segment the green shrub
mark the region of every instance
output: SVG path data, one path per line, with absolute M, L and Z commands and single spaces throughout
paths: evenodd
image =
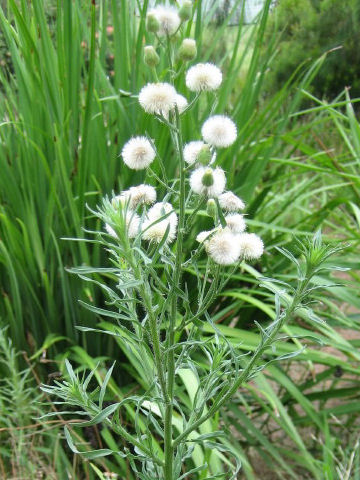
M 337 95 L 346 87 L 351 87 L 352 98 L 360 95 L 360 51 L 358 47 L 360 40 L 360 2 L 356 0 L 280 0 L 278 5 L 274 10 L 267 27 L 268 39 L 273 35 L 274 29 L 280 35 L 278 53 L 273 62 L 268 77 L 268 88 L 270 92 L 277 91 L 290 77 L 297 68 L 303 63 L 308 67 L 309 62 L 313 61 L 325 53 L 331 51 L 313 82 L 313 92 L 316 96 L 333 98 Z

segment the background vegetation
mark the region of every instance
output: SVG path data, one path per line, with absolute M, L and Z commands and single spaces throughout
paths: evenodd
M 268 76 L 267 88 L 272 92 L 277 91 L 291 76 L 294 71 L 299 68 L 308 68 L 309 64 L 326 52 L 330 52 L 326 62 L 312 82 L 311 91 L 317 96 L 333 99 L 343 90 L 345 86 L 349 87 L 354 98 L 359 96 L 360 92 L 359 73 L 359 52 L 357 47 L 359 43 L 360 5 L 357 0 L 342 1 L 336 0 L 280 0 L 276 9 L 276 15 L 272 15 L 267 27 L 270 37 L 274 31 L 281 32 L 278 47 L 278 53 L 271 67 L 271 72 Z
M 269 17 L 269 0 L 256 26 L 228 27 L 233 9 L 224 23 L 216 27 L 211 23 L 216 6 L 205 13 L 195 1 L 195 14 L 187 30 L 198 43 L 199 59 L 214 61 L 227 73 L 215 110 L 228 112 L 240 128 L 237 143 L 219 158 L 230 179 L 229 187 L 245 199 L 250 222 L 264 239 L 267 251 L 264 261 L 236 274 L 212 311 L 217 324 L 232 342 L 239 342 L 244 351 L 255 347 L 254 319 L 265 325 L 274 315 L 271 296 L 257 287 L 259 275 L 295 282 L 296 272 L 291 261 L 276 254 L 276 246 L 285 246 L 297 255 L 293 238 L 306 239 L 321 227 L 328 243 L 347 242 L 346 253 L 336 259 L 338 266 L 352 269 L 346 274 L 336 275 L 337 287 L 325 287 L 335 280 L 328 275 L 315 280 L 326 288 L 317 312 L 328 323 L 309 326 L 303 319 L 283 333 L 302 337 L 282 344 L 286 354 L 306 343 L 307 347 L 299 356 L 269 368 L 240 391 L 222 417 L 213 419 L 215 426 L 229 432 L 223 443 L 243 461 L 242 477 L 247 479 L 270 478 L 360 479 L 358 447 L 359 375 L 359 268 L 360 126 L 354 111 L 356 89 L 354 57 L 339 56 L 357 37 L 357 2 L 343 2 L 335 15 L 336 1 L 291 2 L 283 0 Z M 116 472 L 120 478 L 132 478 L 125 459 L 84 461 L 66 448 L 59 425 L 65 421 L 55 416 L 37 420 L 48 408 L 40 405 L 38 382 L 46 382 L 63 369 L 64 358 L 71 358 L 82 370 L 100 365 L 94 376 L 99 383 L 104 376 L 103 366 L 118 360 L 114 372 L 118 381 L 111 384 L 106 401 L 113 401 L 146 386 L 141 364 L 121 341 L 122 357 L 115 356 L 114 342 L 77 331 L 76 325 L 94 327 L 105 319 L 80 307 L 79 299 L 96 306 L 103 305 L 102 293 L 93 285 L 65 271 L 74 266 L 107 264 L 103 253 L 97 245 L 65 240 L 84 236 L 83 228 L 102 229 L 86 208 L 95 206 L 103 196 L 144 178 L 121 167 L 118 154 L 130 135 L 153 129 L 132 96 L 152 76 L 142 61 L 143 47 L 148 41 L 144 25 L 147 0 L 139 13 L 137 1 L 104 0 L 90 6 L 87 1 L 31 2 L 9 0 L 0 11 L 2 38 L 0 153 L 0 240 L 1 322 L 8 330 L 2 330 L 0 399 L 1 475 L 5 478 L 106 478 L 104 472 Z M 83 435 L 83 449 L 112 445 L 117 440 L 105 429 L 90 428 Z M 185 131 L 189 141 L 213 106 L 205 97 L 200 107 L 186 117 Z M 191 404 L 197 383 L 185 376 L 176 393 Z M 341 24 L 343 49 L 326 57 L 323 52 L 334 46 L 321 39 L 333 39 Z M 165 131 L 155 132 L 163 157 L 170 143 Z M 305 32 L 313 32 L 311 53 L 304 46 Z M 14 413 L 9 398 L 26 399 Z M 289 17 L 286 29 L 283 12 L 287 9 L 297 18 Z M 134 412 L 128 409 L 123 420 L 131 422 Z M 169 178 L 177 166 L 168 164 Z M 352 101 L 344 88 L 351 84 Z M 57 451 L 56 462 L 47 460 Z M 196 272 L 188 272 L 189 284 Z M 284 30 L 283 43 L 277 37 Z

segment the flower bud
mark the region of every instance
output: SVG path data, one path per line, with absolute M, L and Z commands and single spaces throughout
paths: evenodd
M 179 58 L 184 61 L 190 61 L 194 59 L 196 57 L 197 53 L 197 49 L 195 40 L 187 38 L 185 39 L 184 39 L 179 48 L 178 53 Z
M 199 151 L 199 152 L 195 160 L 203 165 L 209 165 L 212 159 L 212 153 L 211 153 L 209 145 L 205 144 L 204 144 Z
M 191 18 L 192 14 L 192 2 L 187 0 L 185 0 L 178 13 L 180 18 L 183 22 L 187 21 Z
M 206 187 L 209 187 L 213 185 L 214 183 L 214 181 L 213 172 L 211 168 L 207 168 L 209 169 L 206 169 L 202 177 L 202 185 Z
M 148 32 L 157 33 L 160 27 L 159 21 L 158 20 L 154 14 L 150 12 L 150 13 L 147 14 L 146 21 L 146 28 Z
M 207 210 L 206 208 L 207 213 L 210 217 L 215 218 L 217 213 L 217 207 L 216 203 L 214 199 L 210 198 L 207 202 Z
M 148 66 L 152 68 L 159 64 L 160 59 L 153 46 L 145 46 L 144 51 L 144 61 Z

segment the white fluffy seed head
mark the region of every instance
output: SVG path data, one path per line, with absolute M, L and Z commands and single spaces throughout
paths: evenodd
M 229 228 L 232 233 L 237 234 L 243 233 L 246 229 L 246 223 L 244 218 L 243 215 L 235 213 L 236 214 L 230 214 L 225 217 L 225 220 L 228 228 Z
M 156 191 L 154 187 L 144 184 L 139 185 L 131 187 L 130 189 L 123 192 L 118 196 L 114 198 L 124 204 L 128 203 L 130 209 L 135 209 L 141 205 L 149 205 L 153 204 L 156 200 Z
M 243 233 L 238 236 L 238 244 L 240 248 L 240 253 L 242 257 L 246 260 L 251 260 L 260 258 L 264 251 L 264 245 L 260 237 L 255 234 L 251 233 Z
M 176 98 L 175 102 L 178 110 L 180 114 L 184 112 L 184 111 L 188 105 L 188 101 L 187 100 L 184 96 L 180 94 L 176 94 Z
M 178 10 L 175 7 L 159 5 L 148 12 L 154 15 L 159 23 L 159 29 L 157 33 L 161 36 L 170 35 L 174 34 L 178 29 L 180 25 L 181 20 L 178 14 Z
M 235 124 L 229 117 L 222 115 L 216 115 L 207 119 L 203 125 L 201 130 L 203 139 L 208 143 L 216 147 L 228 147 L 234 143 L 236 139 L 237 135 L 237 129 Z
M 226 179 L 224 171 L 218 167 L 214 169 L 207 167 L 201 167 L 196 168 L 192 173 L 190 177 L 190 186 L 192 190 L 196 193 L 200 195 L 205 195 L 209 197 L 217 197 L 224 191 L 226 183 Z M 204 178 L 206 181 L 211 174 L 212 176 L 212 183 L 210 186 L 208 181 L 204 182 Z
M 126 213 L 126 225 L 127 231 L 129 238 L 134 238 L 139 232 L 140 223 L 141 221 L 139 215 L 138 215 L 132 211 L 128 210 Z
M 138 136 L 130 139 L 124 146 L 121 153 L 125 164 L 130 168 L 135 170 L 139 170 L 147 168 L 152 162 L 155 158 L 156 154 L 150 142 L 147 138 L 142 136 Z
M 105 228 L 107 232 L 107 233 L 115 238 L 117 238 L 117 235 L 114 229 L 107 223 L 105 224 Z
M 169 202 L 158 202 L 152 206 L 148 213 L 149 220 L 150 219 L 156 219 L 169 214 L 175 214 L 176 218 L 176 224 L 177 222 L 177 217 L 173 207 Z M 171 215 L 167 217 L 168 219 Z
M 202 141 L 192 141 L 184 145 L 183 153 L 185 162 L 189 164 L 189 165 L 193 165 L 197 163 L 202 163 L 201 157 L 200 159 L 199 156 L 203 148 L 205 147 L 209 150 L 209 146 Z M 208 162 L 210 165 L 214 163 L 216 159 L 216 152 L 212 152 L 208 151 L 207 154 L 210 158 Z
M 210 91 L 218 89 L 221 84 L 222 80 L 222 75 L 221 71 L 218 67 L 213 64 L 209 63 L 200 63 L 193 66 L 187 71 L 186 76 L 186 84 L 187 88 L 191 91 L 197 92 L 204 91 Z
M 212 234 L 214 231 L 215 230 L 211 230 L 209 231 L 203 231 L 198 234 L 196 238 L 196 240 L 198 243 L 202 243 L 206 241 Z
M 219 203 L 222 209 L 228 212 L 236 212 L 245 208 L 245 205 L 243 201 L 231 191 L 228 191 L 223 193 L 218 197 Z
M 185 162 L 191 165 L 195 163 L 198 155 L 201 149 L 205 144 L 203 141 L 191 141 L 184 146 L 183 153 Z
M 218 230 L 208 241 L 207 240 L 205 245 L 208 255 L 212 258 L 215 263 L 222 265 L 229 265 L 233 264 L 239 260 L 240 254 L 240 247 L 237 241 L 237 236 L 232 233 L 228 228 Z
M 139 233 L 140 223 L 140 217 L 134 211 L 128 210 L 126 211 L 120 210 L 118 215 L 124 215 L 125 224 L 126 228 L 126 233 L 129 238 L 134 238 Z M 105 228 L 108 233 L 115 238 L 119 238 L 115 231 L 110 225 L 106 223 Z
M 176 234 L 178 219 L 177 214 L 175 213 L 171 204 L 166 202 L 158 202 L 150 208 L 146 219 L 143 224 L 142 228 L 143 232 L 142 237 L 146 240 L 160 243 L 168 229 L 168 233 L 166 239 L 166 243 L 171 243 L 176 238 Z M 160 219 L 165 216 L 167 217 L 162 220 Z
M 175 104 L 172 110 L 175 114 L 175 106 L 177 107 L 179 115 L 180 114 L 182 114 L 184 112 L 188 105 L 188 103 L 187 99 L 183 96 L 179 94 L 176 94 L 175 100 Z M 163 115 L 168 121 L 169 115 L 168 113 L 163 113 Z
M 176 99 L 177 94 L 175 88 L 168 83 L 149 83 L 141 89 L 139 96 L 139 102 L 142 107 L 147 113 L 168 116 L 170 110 L 174 109 L 176 104 L 177 98 Z

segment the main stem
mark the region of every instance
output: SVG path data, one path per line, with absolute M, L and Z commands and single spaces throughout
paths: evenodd
M 165 410 L 164 441 L 165 464 L 164 465 L 164 480 L 173 480 L 173 466 L 174 450 L 172 438 L 172 425 L 175 373 L 175 358 L 173 346 L 175 339 L 175 333 L 177 309 L 177 295 L 174 288 L 171 301 L 170 310 L 169 327 L 166 345 L 167 349 L 167 396 Z M 180 287 L 181 277 L 182 250 L 185 221 L 185 203 L 186 199 L 185 180 L 185 164 L 183 156 L 183 148 L 181 130 L 181 126 L 178 112 L 176 108 L 175 119 L 176 117 L 176 128 L 173 135 L 176 145 L 175 144 L 180 161 L 180 167 L 179 178 L 180 182 L 179 191 L 179 222 L 173 287 L 179 287 Z

